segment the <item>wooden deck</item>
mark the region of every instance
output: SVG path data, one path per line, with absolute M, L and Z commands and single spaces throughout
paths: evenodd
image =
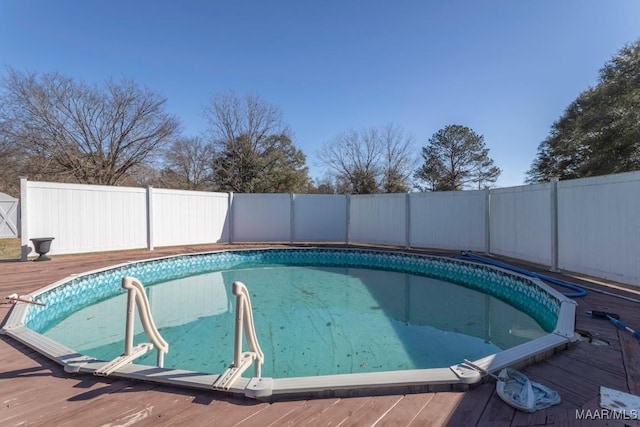
M 228 397 L 212 392 L 201 392 L 133 382 L 67 374 L 56 364 L 6 336 L 0 336 L 0 426 L 144 426 L 148 425 L 275 426 L 321 425 L 326 426 L 428 426 L 449 425 L 453 426 L 596 425 L 640 425 L 634 420 L 617 420 L 581 421 L 576 419 L 577 409 L 599 409 L 599 386 L 604 386 L 640 395 L 640 344 L 630 333 L 618 329 L 606 320 L 588 318 L 584 311 L 592 309 L 619 313 L 623 322 L 640 329 L 640 303 L 589 291 L 588 296 L 577 299 L 577 329 L 589 332 L 595 339 L 606 341 L 610 345 L 598 345 L 582 341 L 544 361 L 523 369 L 529 377 L 558 391 L 563 399 L 559 406 L 529 415 L 515 410 L 499 400 L 493 383 L 485 383 L 466 392 L 447 392 L 369 397 L 297 400 L 268 403 Z M 230 247 L 218 245 L 164 249 L 54 257 L 53 261 L 36 263 L 0 260 L 0 295 L 25 294 L 69 275 L 130 260 Z M 571 278 L 576 283 L 637 299 L 640 294 L 595 283 Z M 1 304 L 0 319 L 5 319 L 12 305 Z

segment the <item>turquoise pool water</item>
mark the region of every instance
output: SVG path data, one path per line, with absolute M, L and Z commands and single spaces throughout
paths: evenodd
M 123 276 L 135 276 L 146 286 L 156 322 L 171 346 L 165 366 L 199 371 L 220 373 L 232 359 L 233 302 L 229 288 L 234 279 L 244 281 L 252 295 L 258 336 L 266 356 L 263 374 L 277 377 L 445 366 L 507 348 L 553 330 L 558 320 L 560 300 L 532 280 L 489 267 L 446 258 L 377 250 L 313 248 L 282 248 L 254 250 L 237 250 L 187 255 L 129 263 L 67 279 L 37 294 L 34 299 L 46 303 L 46 307 L 28 306 L 22 321 L 28 328 L 48 336 L 82 353 L 109 360 L 123 351 L 125 296 L 120 284 Z M 153 365 L 155 354 L 138 362 Z
M 47 336 L 80 352 L 101 359 L 110 360 L 123 352 L 126 295 L 118 291 L 119 280 L 124 274 L 140 277 L 147 289 L 155 321 L 170 347 L 164 366 L 208 373 L 220 373 L 230 364 L 233 354 L 234 301 L 231 291 L 232 281 L 241 280 L 250 290 L 258 339 L 266 357 L 262 375 L 276 378 L 441 367 L 492 354 L 546 334 L 556 309 L 553 299 L 535 290 L 524 281 L 511 278 L 508 286 L 503 273 L 487 268 L 434 258 L 369 251 L 287 250 L 242 251 L 177 258 L 169 268 L 166 261 L 123 267 L 88 278 L 78 278 L 74 284 L 41 297 L 55 307 L 65 301 L 73 307 L 47 314 L 34 310 L 28 317 L 31 325 Z M 507 303 L 510 297 L 521 307 L 533 307 L 537 320 Z M 467 282 L 467 287 L 442 280 L 455 272 L 457 282 Z M 154 365 L 154 352 L 135 363 Z M 521 302 L 515 296 L 529 293 L 533 298 Z M 136 342 L 147 341 L 143 334 L 136 334 Z M 161 270 L 171 280 L 162 280 Z M 491 291 L 479 292 L 483 286 Z M 87 292 L 77 291 L 83 286 Z

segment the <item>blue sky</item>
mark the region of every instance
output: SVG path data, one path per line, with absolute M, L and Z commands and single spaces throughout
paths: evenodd
M 296 144 L 305 152 L 313 177 L 323 174 L 315 155 L 320 146 L 346 130 L 396 123 L 415 136 L 417 148 L 422 147 L 437 130 L 449 124 L 464 124 L 484 136 L 492 158 L 503 171 L 498 186 L 520 185 L 551 125 L 582 90 L 597 83 L 598 71 L 624 44 L 640 39 L 640 0 L 383 1 L 246 1 L 135 1 L 1 0 L 0 5 L 0 65 L 23 71 L 55 71 L 94 84 L 109 78 L 129 77 L 168 98 L 168 110 L 181 119 L 185 136 L 199 135 L 207 126 L 201 111 L 213 94 L 226 91 L 259 93 L 264 99 L 279 106 L 294 133 Z

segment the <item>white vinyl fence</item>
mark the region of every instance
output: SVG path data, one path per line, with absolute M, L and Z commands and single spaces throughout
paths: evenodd
M 487 227 L 488 215 L 487 207 L 488 191 L 479 191 L 450 192 L 412 193 L 410 199 L 410 246 L 435 248 L 451 250 L 463 250 L 486 251 L 488 243 L 488 231 Z
M 142 188 L 136 188 L 38 182 L 23 182 L 21 204 L 23 211 L 22 231 L 21 236 L 23 246 L 30 245 L 29 238 L 54 237 L 50 254 L 62 254 L 130 249 L 147 247 L 147 191 Z
M 576 272 L 640 286 L 640 171 L 601 177 L 480 191 L 362 195 L 241 194 L 32 182 L 22 179 L 19 226 L 25 260 L 31 238 L 54 237 L 50 255 L 223 242 L 331 242 L 355 244 L 375 244 L 453 250 L 468 250 L 506 256 Z
M 640 173 L 636 172 L 558 182 L 558 263 L 560 268 L 630 284 L 640 285 Z
M 490 251 L 496 254 L 547 265 L 551 265 L 551 204 L 550 183 L 539 184 L 491 190 L 490 197 Z
M 403 246 L 407 246 L 407 194 L 378 194 L 374 195 L 350 195 L 349 243 L 366 243 Z
M 232 227 L 232 238 L 234 242 L 289 242 L 291 238 L 291 194 L 233 194 L 232 210 L 233 214 Z
M 149 188 L 149 192 L 152 208 L 150 222 L 152 240 L 150 246 L 167 246 L 229 242 L 229 197 L 227 193 L 214 193 L 178 190 L 154 189 Z
M 312 195 L 296 194 L 293 197 L 293 219 L 292 242 L 345 242 L 347 237 L 347 197 L 339 195 L 310 194 Z

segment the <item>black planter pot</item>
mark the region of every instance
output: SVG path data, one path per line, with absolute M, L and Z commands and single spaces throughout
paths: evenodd
M 33 261 L 45 261 L 52 259 L 46 256 L 49 251 L 51 246 L 51 242 L 55 239 L 52 237 L 47 237 L 45 238 L 36 238 L 30 239 L 33 244 L 35 252 L 39 254 L 39 257 Z

